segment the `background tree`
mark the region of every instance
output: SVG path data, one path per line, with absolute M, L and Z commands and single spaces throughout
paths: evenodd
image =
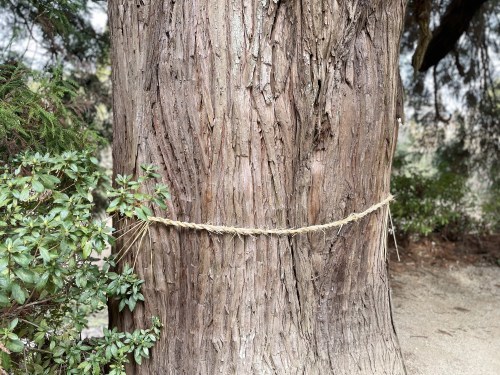
M 332 221 L 381 201 L 389 194 L 389 175 L 396 138 L 399 42 L 404 18 L 403 1 L 369 3 L 357 1 L 247 1 L 228 4 L 223 2 L 132 2 L 115 0 L 109 2 L 114 109 L 114 173 L 139 175 L 138 165 L 145 162 L 160 165 L 163 182 L 173 190 L 168 215 L 176 219 L 246 227 L 298 227 Z M 111 323 L 125 329 L 142 326 L 146 316 L 158 314 L 165 328 L 151 360 L 133 373 L 325 373 L 352 374 L 405 373 L 391 317 L 386 262 L 386 235 L 387 211 L 386 207 L 355 224 L 345 226 L 338 231 L 285 238 L 280 237 L 234 238 L 151 226 L 150 241 L 144 241 L 142 250 L 134 249 L 138 271 L 144 279 L 145 302 L 132 314 L 120 314 L 112 308 Z M 166 211 L 154 210 L 163 217 Z
M 7 101 L 14 96 L 20 101 L 23 95 L 13 95 L 12 89 L 17 94 L 24 90 L 24 100 L 28 107 L 37 101 L 34 96 L 54 98 L 46 90 L 58 91 L 59 99 L 66 109 L 72 112 L 78 119 L 78 124 L 85 124 L 85 128 L 80 131 L 94 130 L 105 138 L 110 139 L 110 120 L 106 109 L 110 107 L 110 87 L 107 73 L 109 41 L 107 32 L 103 30 L 97 31 L 91 22 L 97 7 L 105 5 L 103 1 L 74 0 L 64 1 L 24 0 L 18 1 L 0 0 L 0 74 L 4 87 L 1 100 Z M 29 142 L 31 137 L 26 137 L 19 133 L 19 127 L 9 139 L 0 141 L 10 143 L 10 151 L 15 154 L 14 143 L 22 149 L 29 147 L 39 148 L 42 143 L 47 142 L 44 123 L 38 116 L 33 117 L 29 131 L 33 140 L 37 140 L 38 146 Z M 6 118 L 0 119 L 0 134 L 14 130 L 13 124 Z M 59 139 L 59 146 L 64 148 L 68 137 Z M 45 113 L 53 112 L 51 107 L 45 104 Z M 53 130 L 57 132 L 60 128 L 52 126 Z M 38 102 L 37 109 L 44 107 Z M 47 148 L 54 151 L 58 148 Z M 30 95 L 32 100 L 27 100 Z
M 18 44 L 27 40 L 48 53 L 41 56 L 36 56 L 39 61 L 30 61 L 38 64 L 62 60 L 76 64 L 93 64 L 103 57 L 109 46 L 107 32 L 99 33 L 91 23 L 92 17 L 91 8 L 105 4 L 103 0 L 69 0 L 61 1 L 31 0 L 0 0 L 0 11 L 2 15 L 2 27 L 4 35 L 1 48 L 4 59 L 11 59 L 28 58 L 26 49 L 22 49 Z
M 500 224 L 498 217 L 500 194 L 498 178 L 499 174 L 500 134 L 498 91 L 498 45 L 500 4 L 495 1 L 439 0 L 411 0 L 407 9 L 405 28 L 402 39 L 403 79 L 406 90 L 406 105 L 410 110 L 409 127 L 404 128 L 407 141 L 401 142 L 401 151 L 396 164 L 393 190 L 402 194 L 396 204 L 395 216 L 400 228 L 404 230 L 412 227 L 418 233 L 424 234 L 429 231 L 454 232 L 453 237 L 458 238 L 465 233 L 498 231 Z M 409 56 L 413 56 L 413 68 L 407 61 Z M 425 171 L 418 171 L 415 167 L 426 165 Z M 422 160 L 432 160 L 424 164 Z
M 59 153 L 66 150 L 96 149 L 104 141 L 86 121 L 84 114 L 86 106 L 84 98 L 76 82 L 63 77 L 62 67 L 54 67 L 43 73 L 32 70 L 22 63 L 11 61 L 0 65 L 0 160 L 6 161 L 21 151 L 29 149 L 38 151 Z

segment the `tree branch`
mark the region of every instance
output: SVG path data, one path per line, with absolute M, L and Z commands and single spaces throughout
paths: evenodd
M 440 22 L 439 26 L 434 32 L 425 52 L 422 62 L 418 70 L 421 72 L 427 71 L 430 67 L 434 66 L 452 50 L 460 37 L 467 29 L 471 20 L 483 3 L 488 0 L 452 0 Z

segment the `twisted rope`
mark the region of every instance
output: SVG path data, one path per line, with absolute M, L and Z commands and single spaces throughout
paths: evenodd
M 342 226 L 349 223 L 357 221 L 375 211 L 388 204 L 395 198 L 391 195 L 390 195 L 382 201 L 373 205 L 361 213 L 352 213 L 344 219 L 339 220 L 325 224 L 309 226 L 292 229 L 273 229 L 247 228 L 224 226 L 177 221 L 165 218 L 157 217 L 152 216 L 148 218 L 149 222 L 156 222 L 161 223 L 167 226 L 172 226 L 177 228 L 181 228 L 206 231 L 218 234 L 228 234 L 248 236 L 259 235 L 293 236 L 299 234 L 303 234 L 313 232 L 324 231 L 333 228 Z

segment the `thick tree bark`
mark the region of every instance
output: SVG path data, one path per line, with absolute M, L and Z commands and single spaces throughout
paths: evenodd
M 399 41 L 403 22 L 404 1 L 268 0 L 125 1 L 109 0 L 114 92 L 114 173 L 139 174 L 142 162 L 160 165 L 164 183 L 171 188 L 172 200 L 167 216 L 179 220 L 246 227 L 284 228 L 326 223 L 363 210 L 389 195 L 389 175 L 396 138 Z M 147 326 L 150 315 L 159 315 L 165 326 L 150 360 L 141 366 L 128 368 L 132 374 L 403 374 L 404 368 L 391 317 L 386 250 L 387 207 L 354 224 L 346 225 L 341 230 L 290 238 L 221 236 L 155 226 L 138 254 L 136 270 L 145 280 L 143 290 L 146 300 L 133 314 L 112 312 L 111 322 L 126 330 Z

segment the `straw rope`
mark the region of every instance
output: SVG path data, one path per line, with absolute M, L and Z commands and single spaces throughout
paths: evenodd
M 323 231 L 357 221 L 375 211 L 390 203 L 395 198 L 391 195 L 380 202 L 373 205 L 361 213 L 352 213 L 344 219 L 339 220 L 325 224 L 309 226 L 292 229 L 273 229 L 247 228 L 194 223 L 178 221 L 154 216 L 148 217 L 149 222 L 156 222 L 161 223 L 167 226 L 172 226 L 177 228 L 181 228 L 206 231 L 218 234 L 229 234 L 246 236 L 261 235 L 292 236 L 300 234 Z

